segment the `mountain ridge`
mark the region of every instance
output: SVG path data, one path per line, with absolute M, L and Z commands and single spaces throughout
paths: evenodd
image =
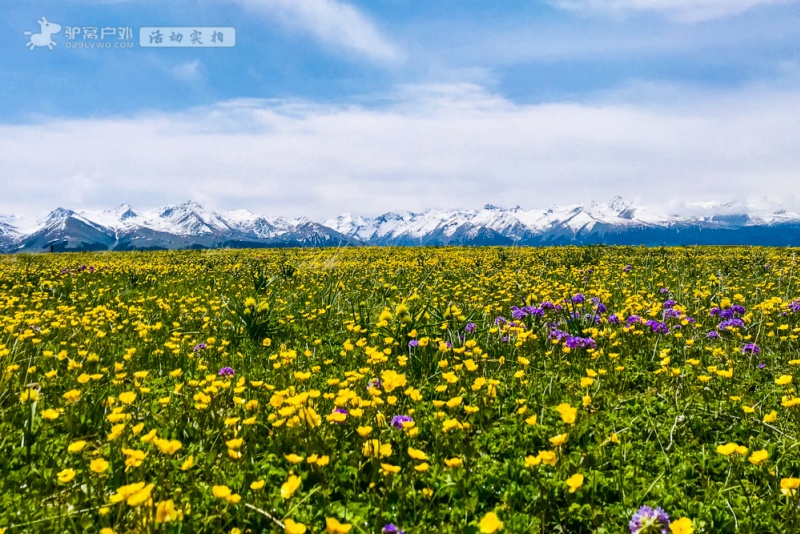
M 100 211 L 78 210 L 58 207 L 37 223 L 24 225 L 24 217 L 0 216 L 0 252 L 58 251 L 105 250 L 144 250 L 206 248 L 345 246 L 376 245 L 380 246 L 511 245 L 529 246 L 583 244 L 646 245 L 747 245 L 800 246 L 800 213 L 781 206 L 763 208 L 731 202 L 702 202 L 686 204 L 679 210 L 638 206 L 617 196 L 606 202 L 552 206 L 546 209 L 505 208 L 490 204 L 476 210 L 438 210 L 389 212 L 373 217 L 344 214 L 318 223 L 308 218 L 267 217 L 244 209 L 221 211 L 209 210 L 194 200 L 153 209 L 138 209 L 126 204 Z

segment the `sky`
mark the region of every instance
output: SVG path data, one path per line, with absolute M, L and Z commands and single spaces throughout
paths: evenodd
M 739 200 L 795 201 L 800 189 L 800 0 L 459 0 L 170 0 L 30 0 L 3 4 L 0 37 L 0 213 L 42 216 L 54 208 L 103 209 L 124 204 L 148 208 L 194 200 L 214 209 L 246 208 L 268 216 L 306 216 L 320 220 L 347 212 L 368 216 L 398 210 L 475 209 L 487 204 L 533 208 L 606 200 L 616 195 L 644 204 Z M 234 28 L 235 46 L 171 48 L 140 46 L 142 27 Z M 48 38 L 42 20 L 62 26 Z M 102 39 L 91 40 L 92 28 L 108 29 Z M 77 48 L 97 41 L 111 48 Z

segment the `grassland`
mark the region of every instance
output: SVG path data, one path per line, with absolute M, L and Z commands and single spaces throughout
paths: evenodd
M 800 532 L 800 420 L 794 378 L 799 366 L 800 295 L 796 250 L 748 248 L 562 248 L 273 250 L 21 255 L 0 257 L 0 531 L 15 532 L 457 532 L 765 532 Z

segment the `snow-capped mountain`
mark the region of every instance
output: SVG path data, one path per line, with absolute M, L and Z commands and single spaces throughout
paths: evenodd
M 267 218 L 244 211 L 220 212 L 206 209 L 195 201 L 151 210 L 138 210 L 127 205 L 104 211 L 75 211 L 59 207 L 31 228 L 24 230 L 13 224 L 14 219 L 9 217 L 0 218 L 0 251 L 39 251 L 53 249 L 57 251 L 96 250 L 143 250 L 201 248 L 285 247 L 354 245 L 358 242 L 331 229 L 306 219 Z
M 615 197 L 608 202 L 596 202 L 539 209 L 505 208 L 489 205 L 477 210 L 393 212 L 374 217 L 342 215 L 320 224 L 307 218 L 266 217 L 247 210 L 215 211 L 193 202 L 142 211 L 127 205 L 104 211 L 75 211 L 59 207 L 41 221 L 30 223 L 24 217 L 0 216 L 0 252 L 58 250 L 148 250 L 155 249 L 373 245 L 517 245 L 527 246 L 575 244 L 666 245 L 720 244 L 800 246 L 800 211 L 777 205 L 751 205 L 734 202 L 691 203 L 670 207 L 644 207 Z

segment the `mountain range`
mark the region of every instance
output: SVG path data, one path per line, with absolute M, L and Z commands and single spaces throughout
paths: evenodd
M 91 250 L 138 250 L 267 247 L 317 247 L 373 245 L 381 246 L 506 245 L 528 246 L 582 244 L 639 245 L 743 245 L 800 246 L 800 213 L 773 206 L 767 208 L 733 202 L 687 204 L 678 210 L 637 206 L 619 197 L 607 201 L 539 209 L 505 208 L 489 205 L 477 210 L 391 212 L 375 217 L 343 215 L 319 223 L 306 218 L 265 217 L 246 210 L 214 211 L 194 202 L 141 211 L 126 205 L 105 211 L 72 210 L 58 207 L 41 220 L 31 223 L 24 217 L 0 215 L 0 252 L 82 251 Z

